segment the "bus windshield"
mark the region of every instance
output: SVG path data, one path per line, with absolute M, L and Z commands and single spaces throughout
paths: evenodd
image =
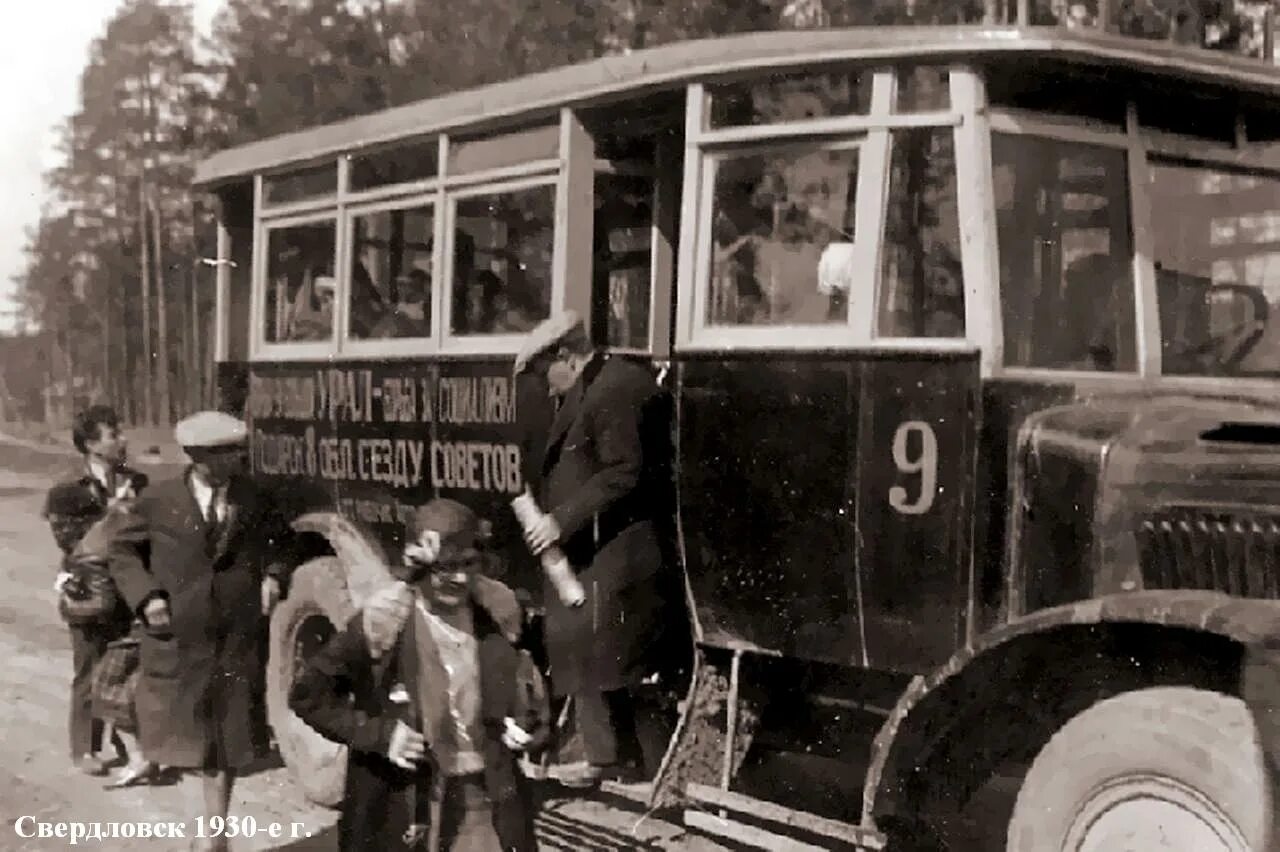
M 1164 374 L 1208 376 L 1280 376 L 1280 211 L 1280 177 L 1227 170 L 1221 167 L 1186 162 L 1151 162 L 1150 190 Z

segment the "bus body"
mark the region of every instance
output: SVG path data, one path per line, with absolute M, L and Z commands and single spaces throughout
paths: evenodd
M 1151 777 L 1140 736 L 1102 763 L 1104 783 L 1046 809 L 1044 778 L 1072 774 L 1055 762 L 1094 733 L 1188 706 L 1192 721 L 1167 723 L 1167 735 L 1247 776 L 1256 755 L 1227 755 L 1194 731 L 1243 722 L 1239 691 L 1241 643 L 1271 628 L 1280 570 L 1280 350 L 1280 71 L 1257 62 L 1099 33 L 1005 26 L 774 32 L 676 44 L 462 92 L 219 152 L 200 165 L 196 181 L 220 198 L 217 353 L 225 405 L 250 420 L 254 474 L 269 481 L 314 547 L 273 627 L 271 716 L 286 758 L 314 799 L 333 800 L 345 757 L 288 714 L 282 700 L 296 657 L 351 611 L 398 547 L 405 513 L 436 494 L 466 500 L 492 521 L 507 579 L 537 603 L 542 584 L 507 505 L 539 467 L 538 427 L 551 416 L 545 391 L 511 376 L 523 333 L 556 309 L 579 309 L 602 348 L 649 364 L 672 398 L 677 542 L 697 652 L 680 717 L 647 795 L 653 803 L 691 802 L 690 825 L 768 847 L 785 829 L 816 844 L 878 848 L 945 832 L 973 794 L 1010 773 L 1020 780 L 1007 848 L 1104 845 L 1114 827 L 1168 807 L 1188 849 L 1247 849 L 1261 830 L 1256 806 L 1173 764 Z M 849 767 L 854 787 L 795 805 L 748 777 L 770 747 Z

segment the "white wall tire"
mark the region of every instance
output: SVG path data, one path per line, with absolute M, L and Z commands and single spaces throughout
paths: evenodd
M 1099 702 L 1068 721 L 1038 754 L 1019 791 L 1008 831 L 1007 852 L 1264 852 L 1268 847 L 1271 812 L 1271 792 L 1252 717 L 1241 699 L 1191 687 L 1161 687 L 1126 692 Z
M 337 557 L 328 556 L 309 560 L 294 572 L 287 597 L 276 609 L 271 618 L 270 652 L 266 676 L 266 704 L 269 723 L 274 730 L 278 749 L 295 782 L 311 802 L 333 808 L 342 802 L 345 787 L 347 748 L 324 738 L 307 725 L 288 706 L 288 696 L 300 659 L 350 619 L 355 611 L 348 588 L 345 568 Z

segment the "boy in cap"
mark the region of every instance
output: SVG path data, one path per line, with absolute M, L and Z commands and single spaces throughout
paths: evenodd
M 147 756 L 158 763 L 189 770 L 202 778 L 198 812 L 206 819 L 227 816 L 234 776 L 257 757 L 266 738 L 259 707 L 266 617 L 278 600 L 286 562 L 273 560 L 290 536 L 289 528 L 245 473 L 247 425 L 231 415 L 206 410 L 178 422 L 174 435 L 192 461 L 182 476 L 154 485 L 137 500 L 130 528 L 119 531 L 108 555 L 109 570 L 132 612 L 142 619 L 144 630 L 139 643 L 140 673 L 135 705 L 142 745 Z M 226 837 L 196 839 L 197 849 L 226 849 Z
M 458 852 L 537 852 L 534 830 L 535 805 L 517 763 L 519 752 L 541 748 L 548 736 L 549 710 L 540 675 L 528 654 L 517 647 L 524 618 L 512 590 L 482 575 L 484 536 L 481 522 L 469 508 L 449 499 L 435 499 L 418 509 L 407 533 L 408 542 L 395 581 L 372 595 L 352 621 L 306 662 L 290 694 L 291 709 L 323 736 L 351 747 L 339 830 L 340 851 L 406 849 Z

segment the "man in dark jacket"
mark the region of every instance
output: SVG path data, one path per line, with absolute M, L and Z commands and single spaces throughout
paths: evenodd
M 434 852 L 536 852 L 533 802 L 517 763 L 517 752 L 540 748 L 549 735 L 549 707 L 536 665 L 515 644 L 522 626 L 521 610 L 511 589 L 477 574 L 483 561 L 479 521 L 469 509 L 451 500 L 436 499 L 417 510 L 398 581 L 376 592 L 345 628 L 306 662 L 291 691 L 289 703 L 298 716 L 326 737 L 350 747 L 339 835 L 340 852 L 424 849 Z
M 139 491 L 146 485 L 146 476 L 125 466 L 127 443 L 121 431 L 117 413 L 106 405 L 93 405 L 77 414 L 72 427 L 73 444 L 83 458 L 83 465 L 73 476 L 55 485 L 47 494 L 43 514 L 63 555 L 59 576 L 60 583 L 68 579 L 68 558 L 89 528 L 104 516 L 109 506 L 127 490 Z M 91 685 L 93 672 L 110 642 L 128 634 L 130 619 L 126 611 L 87 625 L 69 625 L 74 668 L 69 717 L 71 757 L 89 775 L 103 775 L 106 770 L 105 762 L 96 754 L 102 746 L 103 725 L 92 716 Z
M 286 563 L 272 559 L 281 555 L 290 532 L 269 501 L 244 474 L 248 430 L 242 420 L 217 412 L 201 412 L 178 423 L 174 433 L 193 463 L 181 477 L 154 485 L 136 502 L 132 527 L 120 531 L 108 555 L 111 574 L 132 612 L 141 617 L 146 630 L 140 641 L 140 677 L 135 704 L 142 747 L 149 759 L 164 765 L 192 770 L 201 777 L 202 814 L 206 818 L 227 816 L 234 776 L 260 754 L 267 740 L 260 713 L 263 637 L 269 612 L 279 598 Z M 211 838 L 206 848 L 224 849 L 226 838 Z
M 663 543 L 659 532 L 670 512 L 670 423 L 664 395 L 646 368 L 594 350 L 579 316 L 569 311 L 543 323 L 532 332 L 516 364 L 517 374 L 527 368 L 546 375 L 549 391 L 562 398 L 547 435 L 536 494 L 545 516 L 525 533 L 535 555 L 556 543 L 564 551 L 587 595 L 583 605 L 565 605 L 549 587 L 544 597 L 547 648 L 555 693 L 573 697 L 587 761 L 561 773 L 562 784 L 587 787 L 604 778 L 633 778 L 640 759 L 630 690 L 660 667 L 667 623 L 673 620 Z

